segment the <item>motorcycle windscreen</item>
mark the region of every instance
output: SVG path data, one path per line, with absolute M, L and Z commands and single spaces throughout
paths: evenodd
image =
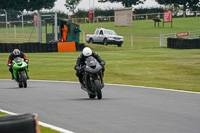
M 95 58 L 91 56 L 89 56 L 86 60 L 86 65 L 92 67 L 96 66 L 97 62 Z
M 101 69 L 102 71 L 102 67 L 98 62 L 97 65 L 95 67 L 87 66 L 85 67 L 84 71 L 92 74 L 98 73 Z
M 13 60 L 17 63 L 18 63 L 22 62 L 22 58 L 18 57 Z

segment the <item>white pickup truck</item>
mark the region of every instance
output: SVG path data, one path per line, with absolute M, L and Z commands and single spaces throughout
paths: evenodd
M 114 44 L 119 46 L 117 47 L 121 47 L 121 46 L 123 42 L 123 36 L 121 36 L 117 35 L 115 31 L 113 30 L 102 28 L 96 28 L 96 29 L 94 33 L 95 34 L 88 34 L 86 35 L 86 39 L 88 43 L 98 43 L 106 45 L 110 44 Z

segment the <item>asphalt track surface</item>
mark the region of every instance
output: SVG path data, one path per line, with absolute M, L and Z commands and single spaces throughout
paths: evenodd
M 9 80 L 0 80 L 0 109 L 1 109 L 17 113 L 37 113 L 40 121 L 77 133 L 200 133 L 200 93 L 194 93 L 178 91 L 174 91 L 150 88 L 129 86 L 111 85 L 107 83 L 102 91 L 104 97 L 100 100 L 95 99 L 91 100 L 84 91 L 80 89 L 80 85 L 75 82 L 60 82 L 38 81 L 28 81 L 28 88 L 17 88 L 16 82 Z

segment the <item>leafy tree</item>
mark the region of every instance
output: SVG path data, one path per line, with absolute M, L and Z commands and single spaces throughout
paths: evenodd
M 14 10 L 23 11 L 25 8 L 25 10 L 30 11 L 39 10 L 43 8 L 48 9 L 50 9 L 54 7 L 54 4 L 56 0 L 0 0 L 0 9 L 10 9 Z
M 127 7 L 131 7 L 133 5 L 137 5 L 144 2 L 145 1 L 147 0 L 100 0 L 97 2 L 112 2 L 110 3 L 117 2 L 121 2 L 123 6 Z
M 75 10 L 77 6 L 80 2 L 80 0 L 66 0 L 66 4 L 65 5 L 67 9 L 70 9 L 68 10 L 74 14 L 75 12 Z
M 178 0 L 156 0 L 159 4 L 166 5 L 175 5 L 173 6 L 177 7 L 177 5 L 182 5 L 183 6 L 183 10 L 186 11 L 186 9 L 195 10 L 200 6 L 200 0 L 180 0 L 182 1 Z

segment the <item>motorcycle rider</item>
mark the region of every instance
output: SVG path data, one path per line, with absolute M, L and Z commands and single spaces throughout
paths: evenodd
M 81 85 L 81 87 L 84 91 L 85 89 L 85 85 L 83 83 L 83 79 L 82 81 L 83 75 L 83 71 L 80 71 L 82 66 L 86 65 L 85 64 L 85 60 L 86 62 L 87 57 L 92 56 L 98 61 L 103 68 L 103 73 L 105 69 L 104 67 L 105 63 L 105 61 L 101 59 L 101 57 L 96 53 L 98 52 L 92 51 L 89 47 L 85 47 L 80 55 L 78 56 L 76 64 L 74 68 L 76 71 L 76 75 L 78 78 Z
M 24 59 L 27 64 L 29 61 L 28 59 L 23 52 L 22 52 L 18 49 L 14 49 L 12 53 L 9 55 L 8 64 L 6 64 L 10 67 L 9 70 L 10 71 L 12 76 L 12 81 L 14 78 L 12 66 L 12 61 L 17 57 L 25 58 Z M 28 79 L 30 78 L 28 77 L 27 77 Z

